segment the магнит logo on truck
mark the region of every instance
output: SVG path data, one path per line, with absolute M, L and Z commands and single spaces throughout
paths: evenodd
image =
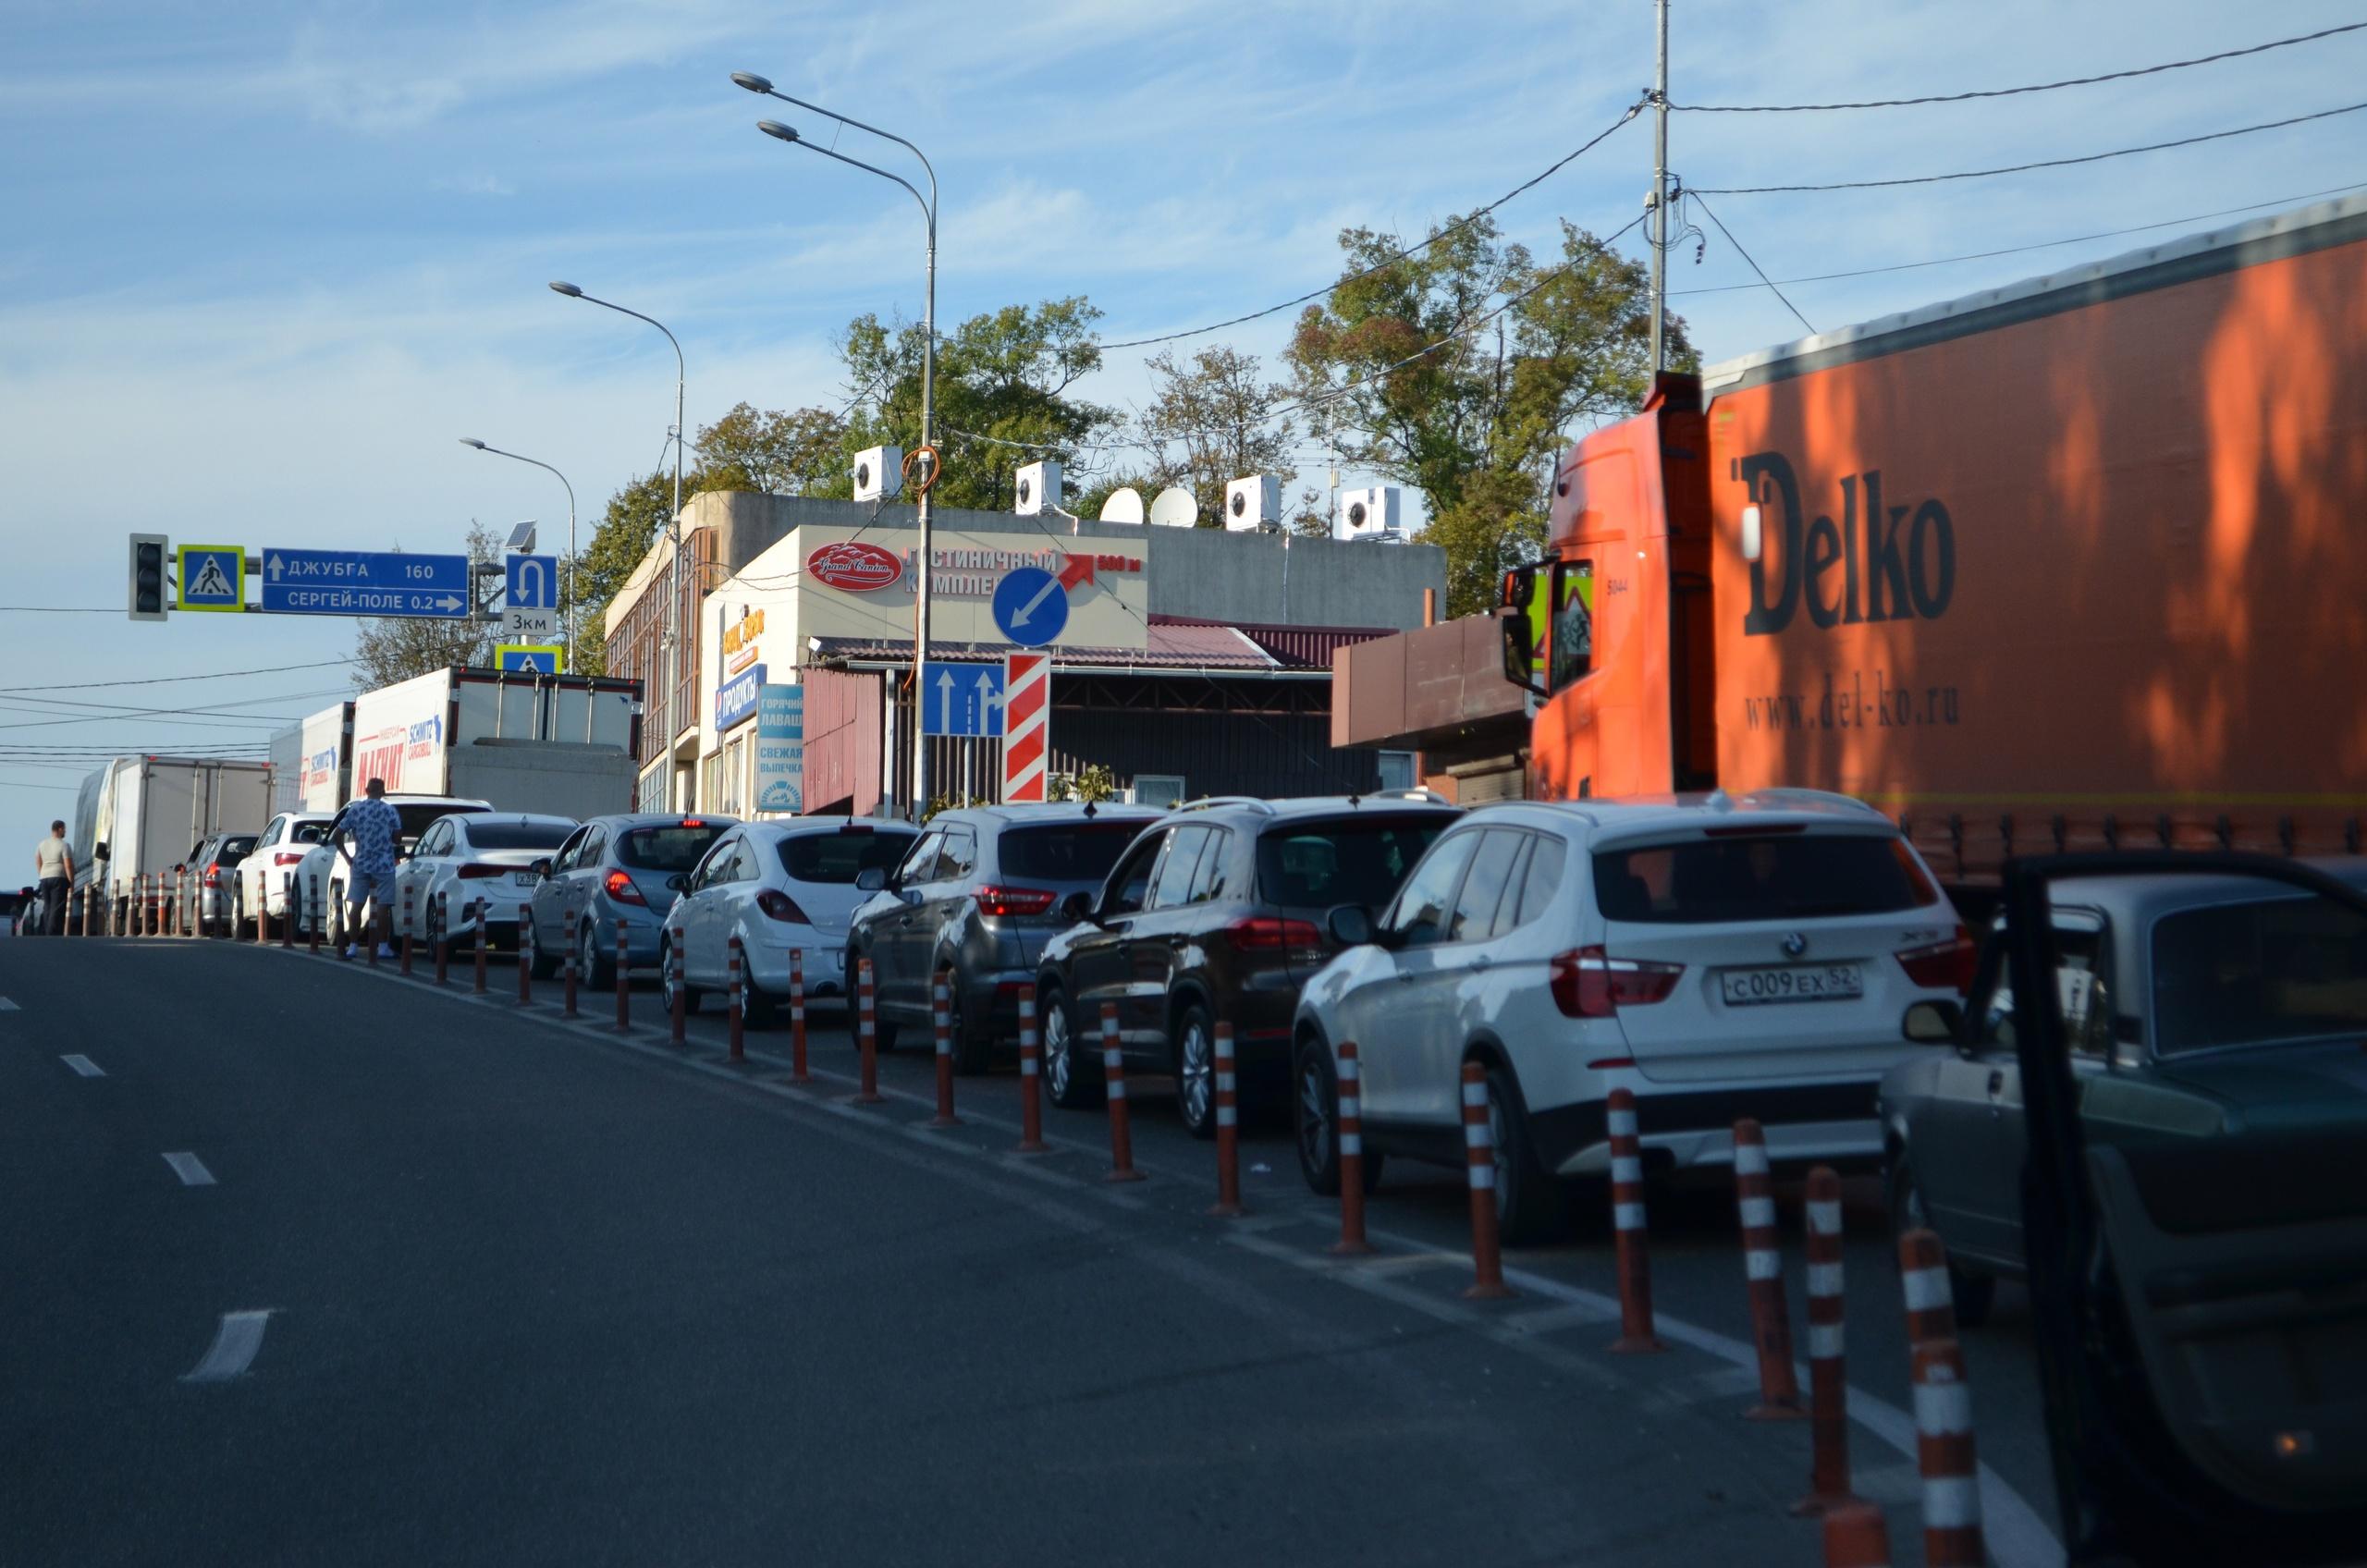
M 1805 521 L 1798 481 L 1786 457 L 1765 451 L 1741 459 L 1735 474 L 1747 487 L 1749 500 L 1772 510 L 1762 524 L 1760 558 L 1749 563 L 1751 603 L 1744 623 L 1745 635 L 1774 634 L 1790 626 L 1803 602 L 1814 628 L 1913 619 L 1935 619 L 1947 611 L 1955 586 L 1954 528 L 1948 510 L 1938 498 L 1886 507 L 1882 472 L 1874 469 L 1839 480 L 1841 521 L 1823 513 Z

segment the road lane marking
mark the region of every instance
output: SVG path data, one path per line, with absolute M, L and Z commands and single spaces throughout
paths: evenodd
M 271 1309 L 234 1311 L 223 1314 L 214 1341 L 197 1366 L 179 1380 L 186 1382 L 216 1382 L 229 1380 L 246 1372 L 259 1352 Z
M 81 1077 L 90 1078 L 104 1076 L 104 1071 L 85 1054 L 66 1054 L 59 1059 Z
M 162 1157 L 179 1178 L 184 1185 L 192 1187 L 215 1184 L 215 1177 L 193 1152 L 166 1152 Z
M 21 1011 L 18 1004 L 6 997 L 0 996 L 0 1011 Z

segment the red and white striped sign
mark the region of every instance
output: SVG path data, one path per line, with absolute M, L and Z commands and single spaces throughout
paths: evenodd
M 1003 802 L 1043 802 L 1046 798 L 1049 738 L 1049 655 L 1040 653 L 1014 654 L 1006 656 L 1004 692 Z

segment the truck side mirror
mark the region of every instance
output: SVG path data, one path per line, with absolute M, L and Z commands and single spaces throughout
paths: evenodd
M 110 860 L 110 852 L 108 844 L 104 841 L 99 841 L 94 844 L 92 853 L 94 860 L 101 861 Z
M 1533 612 L 1539 586 L 1539 568 L 1532 564 L 1503 574 L 1499 618 L 1502 671 L 1507 681 L 1540 696 L 1549 695 L 1541 666 L 1538 618 Z

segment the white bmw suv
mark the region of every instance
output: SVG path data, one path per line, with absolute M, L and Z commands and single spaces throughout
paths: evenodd
M 1432 845 L 1385 912 L 1331 911 L 1332 933 L 1349 947 L 1306 986 L 1294 1025 L 1294 1098 L 1301 1170 L 1317 1192 L 1337 1192 L 1335 1051 L 1346 1040 L 1359 1047 L 1367 1183 L 1377 1180 L 1380 1153 L 1462 1165 L 1460 1071 L 1467 1060 L 1485 1065 L 1498 1160 L 1497 1200 L 1508 1239 L 1533 1239 L 1558 1225 L 1566 1180 L 1607 1175 L 1606 1097 L 1614 1087 L 1635 1094 L 1648 1172 L 1730 1166 L 1734 1121 L 1759 1119 L 1776 1162 L 1879 1163 L 1875 1091 L 1886 1069 L 1925 1047 L 1903 1043 L 1900 1020 L 1911 1003 L 1962 994 L 1976 949 L 1925 864 L 1887 817 L 1846 796 L 1788 790 L 1633 802 L 1517 802 L 1477 809 Z

